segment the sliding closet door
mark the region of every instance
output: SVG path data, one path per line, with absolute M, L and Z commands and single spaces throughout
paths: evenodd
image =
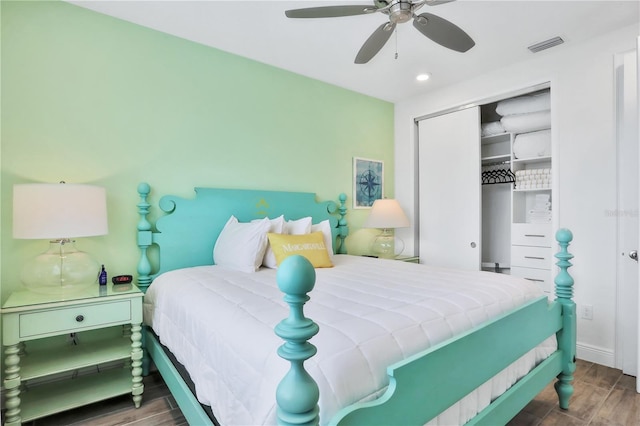
M 419 228 L 420 260 L 423 264 L 472 270 L 480 270 L 481 248 L 481 213 L 480 160 L 480 112 L 477 106 L 419 121 L 418 155 L 419 161 Z

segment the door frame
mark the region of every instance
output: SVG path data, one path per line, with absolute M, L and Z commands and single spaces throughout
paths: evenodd
M 640 343 L 638 321 L 638 310 L 640 294 L 638 290 L 640 266 L 628 257 L 628 251 L 640 249 L 640 226 L 638 212 L 640 201 L 640 174 L 631 177 L 628 173 L 637 173 L 637 166 L 640 162 L 640 151 L 637 145 L 629 146 L 639 139 L 638 101 L 640 97 L 637 91 L 640 90 L 637 49 L 616 54 L 614 58 L 615 94 L 615 111 L 616 123 L 615 128 L 617 156 L 617 202 L 615 214 L 617 226 L 616 299 L 615 332 L 615 366 L 627 374 L 637 376 L 640 366 Z M 631 124 L 635 130 L 635 137 L 627 135 L 630 127 L 626 122 L 629 116 L 637 122 Z M 635 167 L 627 161 L 635 149 Z M 636 184 L 632 187 L 623 185 L 631 178 Z M 630 91 L 625 88 L 630 83 L 636 85 L 635 90 Z M 631 103 L 631 111 L 627 111 L 629 103 Z M 640 381 L 636 387 L 640 392 Z M 629 238 L 630 232 L 635 237 Z

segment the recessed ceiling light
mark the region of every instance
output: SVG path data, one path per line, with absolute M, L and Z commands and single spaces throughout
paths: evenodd
M 424 73 L 417 75 L 416 78 L 417 81 L 427 81 L 430 77 L 431 75 L 428 73 Z

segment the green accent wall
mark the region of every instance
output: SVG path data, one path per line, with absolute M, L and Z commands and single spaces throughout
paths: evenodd
M 393 136 L 394 104 L 100 14 L 60 1 L 1 1 L 1 9 L 1 229 L 1 267 L 2 301 L 18 286 L 19 269 L 24 260 L 47 249 L 47 242 L 12 239 L 12 187 L 14 183 L 51 182 L 90 183 L 105 186 L 108 194 L 109 228 L 108 236 L 78 239 L 77 246 L 105 264 L 110 275 L 136 272 L 137 252 L 135 237 L 137 184 L 143 180 L 152 184 L 151 202 L 157 202 L 159 194 L 169 193 L 190 197 L 195 186 L 304 191 L 317 193 L 320 199 L 337 199 L 338 193 L 347 192 L 351 206 L 352 156 L 384 160 L 386 196 L 393 196 Z M 369 234 L 358 230 L 366 217 L 367 210 L 350 210 L 348 217 L 353 230 L 347 245 L 352 252 L 364 252 Z

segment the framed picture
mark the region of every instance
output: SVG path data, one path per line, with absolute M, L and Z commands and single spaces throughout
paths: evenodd
M 383 198 L 384 190 L 384 165 L 382 161 L 356 157 L 353 157 L 353 209 L 364 209 L 371 208 L 375 200 Z

